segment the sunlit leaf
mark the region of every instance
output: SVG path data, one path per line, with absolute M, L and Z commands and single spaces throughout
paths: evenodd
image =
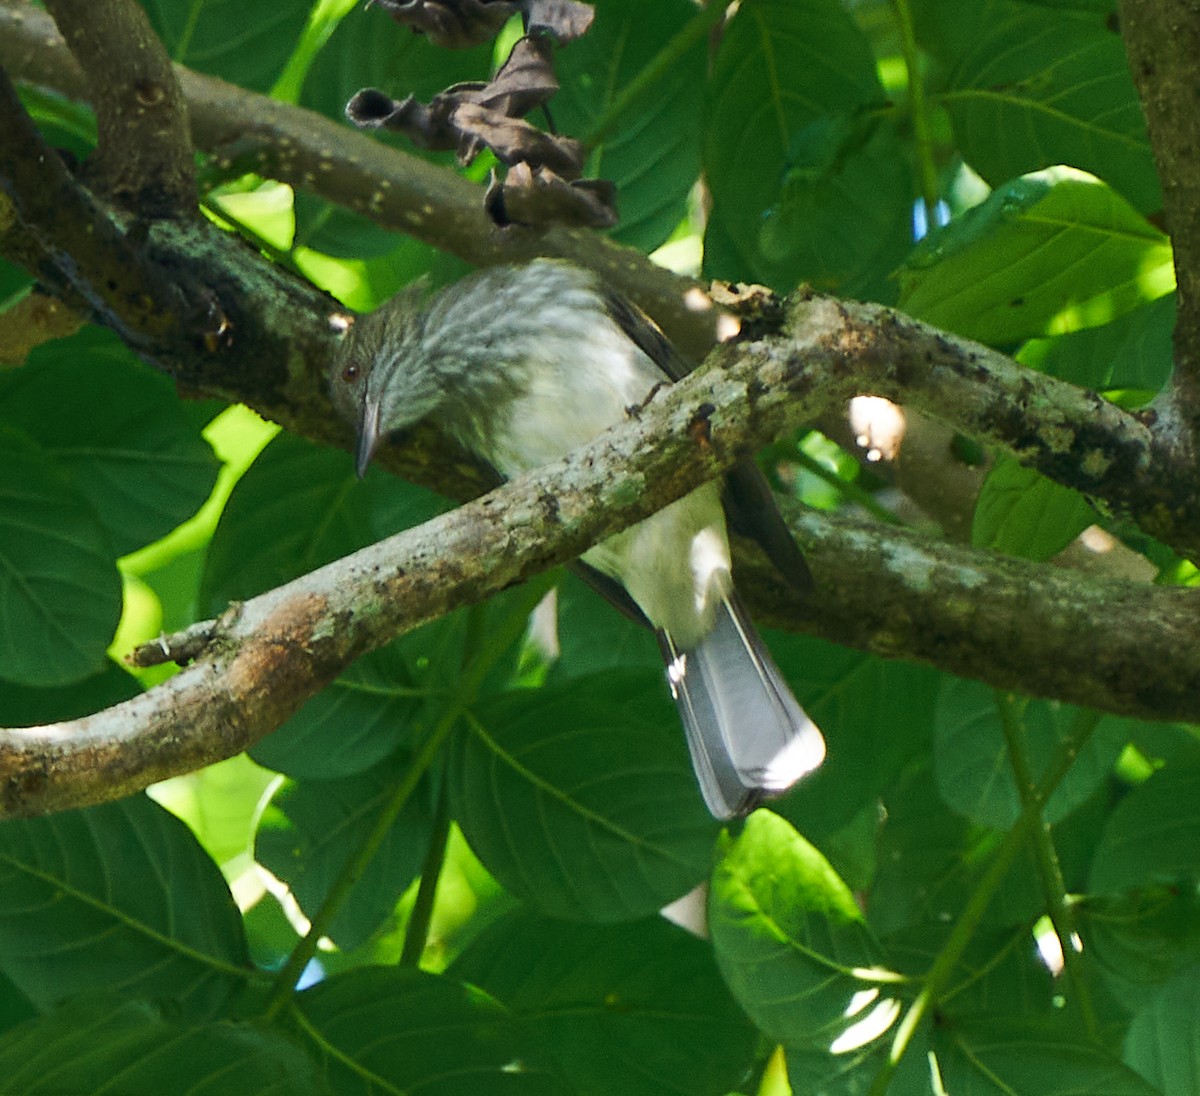
M 822 855 L 784 820 L 766 809 L 753 813 L 738 837 L 725 836 L 711 883 L 709 903 L 709 930 L 720 968 L 737 1000 L 766 1035 L 789 1046 L 827 1050 L 860 1016 L 862 993 L 871 997 L 880 984 L 868 972 L 879 965 L 881 954 L 849 889 Z
M 1142 116 L 1121 38 L 1107 11 L 1078 13 L 1033 3 L 994 3 L 981 16 L 977 6 L 956 5 L 970 30 L 940 100 L 949 112 L 956 140 L 967 161 L 994 187 L 1020 174 L 1063 163 L 1094 173 L 1124 195 L 1138 209 L 1147 212 L 1160 208 L 1161 194 Z
M 1054 167 L 1005 182 L 982 204 L 923 240 L 900 270 L 900 307 L 922 320 L 998 346 L 1033 337 L 1062 333 L 1102 324 L 1174 288 L 1172 251 L 1168 239 L 1099 179 L 1071 168 Z

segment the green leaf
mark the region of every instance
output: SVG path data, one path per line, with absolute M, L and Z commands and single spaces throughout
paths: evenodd
M 220 1008 L 247 974 L 241 917 L 217 868 L 180 821 L 142 795 L 116 803 L 29 820 L 10 820 L 0 823 L 0 968 L 43 1010 L 82 990 L 118 986 L 127 993 L 174 1000 L 188 1015 L 208 1016 Z
M 1200 959 L 1200 902 L 1194 889 L 1168 885 L 1138 889 L 1111 896 L 1091 896 L 1080 907 L 1077 925 L 1092 969 L 1097 970 L 1110 994 L 1129 1013 L 1153 1008 L 1165 984 L 1175 975 L 1192 970 Z
M 152 24 L 174 61 L 254 91 L 266 92 L 281 74 L 307 23 L 313 0 L 274 0 L 270 5 L 248 11 L 239 0 L 142 0 Z
M 735 1088 L 755 1062 L 758 1035 L 732 999 L 714 964 L 711 947 L 659 917 L 616 926 L 572 925 L 519 910 L 490 926 L 455 963 L 450 973 L 485 989 L 530 1023 L 540 1045 L 552 1056 L 580 1096 L 655 1096 L 683 1091 L 694 1096 L 722 1096 Z
M 45 1016 L 29 1021 L 0 1038 L 0 1076 L 4 1076 L 4 1096 L 62 1096 L 69 1093 L 104 1093 L 113 1096 L 195 1096 L 199 1093 L 236 1092 L 241 1096 L 314 1096 L 327 1092 L 312 1061 L 290 1040 L 261 1026 L 225 1023 L 186 1027 L 165 1018 L 148 1002 L 125 1000 L 113 993 L 94 995 L 74 1001 Z
M 892 783 L 912 758 L 930 750 L 932 714 L 940 676 L 928 668 L 867 655 L 815 639 L 779 632 L 768 632 L 772 653 L 806 710 L 825 733 L 828 749 L 825 762 L 774 808 L 814 840 L 840 828 Z
M 121 581 L 113 560 L 114 553 L 105 529 L 56 462 L 24 433 L 0 424 L 0 461 L 5 473 L 0 482 L 0 669 L 0 678 L 34 687 L 70 684 L 96 673 L 106 664 L 106 649 L 119 621 L 122 601 Z
M 25 727 L 76 719 L 105 709 L 133 697 L 141 691 L 136 678 L 109 661 L 102 671 L 68 686 L 48 687 L 33 687 L 0 681 L 0 727 Z
M 981 824 L 998 830 L 1012 827 L 1022 810 L 997 705 L 998 699 L 994 689 L 977 682 L 946 677 L 935 712 L 935 761 L 939 792 L 952 809 Z M 1063 819 L 1094 793 L 1110 772 L 1131 734 L 1126 721 L 1105 715 L 1046 804 L 1043 816 L 1051 824 Z M 1021 709 L 1021 718 L 1035 781 L 1042 776 L 1079 714 L 1078 708 L 1055 701 L 1027 700 Z
M 409 742 L 424 702 L 423 693 L 430 688 L 429 674 L 421 675 L 420 683 L 401 648 L 412 653 L 423 636 L 435 637 L 448 631 L 444 626 L 421 629 L 401 641 L 361 657 L 330 686 L 317 694 L 283 725 L 248 751 L 256 763 L 299 780 L 329 780 L 363 773 L 396 752 L 402 744 Z
M 373 258 L 391 254 L 406 239 L 402 234 L 384 228 L 363 216 L 303 191 L 297 191 L 294 198 L 295 232 L 293 240 L 293 247 L 306 247 L 336 258 Z M 421 248 L 421 257 L 426 257 L 427 251 Z
M 212 491 L 220 465 L 185 413 L 171 380 L 138 361 L 110 330 L 88 326 L 74 336 L 38 347 L 24 368 L 0 374 L 0 402 L 5 420 L 29 433 L 66 469 L 104 524 L 116 555 L 124 555 L 164 536 L 196 512 Z
M 881 828 L 878 849 L 879 865 L 866 909 L 874 931 L 885 937 L 911 925 L 934 926 L 950 924 L 968 897 L 970 880 L 966 869 L 970 846 L 967 821 L 950 810 L 937 792 L 931 771 L 924 767 L 908 774 L 882 800 L 887 816 Z
M 285 782 L 279 786 L 264 813 L 256 839 L 255 859 L 287 884 L 309 920 L 320 910 L 337 878 L 374 828 L 379 814 L 412 761 L 404 755 L 359 775 L 340 780 Z M 326 933 L 345 951 L 360 946 L 380 927 L 420 868 L 430 838 L 432 813 L 426 784 L 420 785 L 339 908 Z
M 1200 877 L 1200 766 L 1195 761 L 1163 767 L 1133 790 L 1117 805 L 1099 838 L 1089 889 L 1096 893 L 1107 893 L 1148 884 L 1173 883 L 1182 878 L 1194 879 Z
M 945 1091 L 961 1096 L 1044 1096 L 1048 1093 L 1102 1093 L 1106 1096 L 1162 1096 L 1108 1051 L 1067 1026 L 1044 1018 L 1015 1018 L 995 1014 L 933 1027 L 934 1047 Z
M 723 34 L 711 81 L 702 160 L 712 199 L 705 240 L 705 268 L 710 275 L 738 280 L 754 279 L 786 291 L 804 279 L 824 290 L 883 299 L 894 295 L 887 276 L 909 247 L 912 183 L 906 171 L 896 169 L 903 156 L 898 138 L 881 110 L 885 98 L 867 40 L 837 0 L 744 0 Z
M 1200 1090 L 1200 972 L 1194 967 L 1177 976 L 1162 990 L 1153 1003 L 1134 1017 L 1125 1038 L 1123 1058 L 1125 1062 L 1164 1096 L 1190 1096 Z
M 708 36 L 699 34 L 686 51 L 671 57 L 656 81 L 617 118 L 613 129 L 592 151 L 586 172 L 616 182 L 620 223 L 611 235 L 616 239 L 645 251 L 653 250 L 669 237 L 686 213 L 687 199 L 699 175 Z M 589 32 L 555 57 L 555 70 L 562 87 L 549 105 L 558 131 L 586 140 L 631 82 L 659 59 L 660 54 L 691 21 L 706 18 L 690 0 L 658 0 L 652 5 L 639 0 L 605 0 Z
M 881 954 L 849 889 L 820 853 L 783 819 L 764 809 L 751 814 L 738 838 L 725 836 L 711 882 L 709 902 L 709 930 L 719 966 L 736 999 L 766 1036 L 790 1046 L 825 1050 L 859 1018 L 855 995 L 880 986 L 866 971 L 878 965 Z
M 900 308 L 925 321 L 996 346 L 1034 337 L 1064 333 L 1104 323 L 1174 288 L 1174 268 L 1169 240 L 1100 179 L 1069 167 L 1053 167 L 1003 183 L 980 205 L 922 240 L 900 270 Z
M 1133 85 L 1120 35 L 1108 24 L 1108 13 L 1083 14 L 1039 9 L 1035 4 L 990 4 L 982 19 L 973 5 L 970 33 L 939 101 L 948 110 L 957 143 L 968 163 L 993 187 L 1022 174 L 1060 163 L 1097 174 L 1144 213 L 1160 208 L 1162 199 L 1140 105 Z
M 1078 534 L 1098 520 L 1097 512 L 1078 492 L 1054 482 L 1010 457 L 1000 457 L 990 471 L 977 500 L 972 529 L 973 547 L 990 549 L 1021 558 L 1045 562 L 1073 541 Z
M 1044 340 L 1034 340 L 1022 347 L 1017 359 L 1032 368 L 1096 391 L 1119 390 L 1143 393 L 1145 402 L 1165 386 L 1171 375 L 1173 364 L 1173 335 L 1176 319 L 1176 294 L 1170 293 L 1117 317 L 1110 323 Z
M 553 687 L 512 692 L 480 705 L 468 728 L 457 738 L 450 772 L 453 813 L 476 855 L 506 888 L 553 916 L 607 922 L 637 918 L 657 910 L 695 886 L 707 873 L 716 825 L 704 809 L 683 744 L 683 735 L 660 674 L 610 673 Z
M 481 991 L 446 977 L 403 968 L 367 968 L 329 979 L 296 996 L 306 1035 L 315 1036 L 329 1083 L 340 1096 L 389 1092 L 418 1092 L 423 1096 L 493 1096 L 564 1096 L 571 1090 L 544 1062 L 545 1052 L 531 1036 L 526 1024 Z
M 609 670 L 648 669 L 661 665 L 662 657 L 652 631 L 628 619 L 573 574 L 568 573 L 557 588 L 557 622 L 558 656 L 552 665 L 548 679 L 552 683 L 602 673 Z

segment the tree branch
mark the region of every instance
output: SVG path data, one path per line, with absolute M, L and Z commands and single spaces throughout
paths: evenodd
M 47 5 L 87 79 L 88 95 L 97 116 L 99 140 L 95 155 L 89 160 L 88 173 L 97 190 L 124 208 L 146 218 L 193 213 L 197 201 L 186 105 L 163 45 L 153 31 L 144 10 L 132 0 L 47 0 Z
M 433 521 L 358 552 L 165 641 L 178 657 L 199 659 L 162 685 L 102 713 L 48 727 L 0 732 L 0 814 L 31 814 L 115 799 L 163 778 L 239 752 L 274 729 L 361 654 L 459 605 L 473 602 L 583 552 L 589 545 L 704 482 L 821 401 L 792 355 L 765 353 L 763 344 L 724 367 L 704 369 L 655 397 L 641 413 L 577 452 Z M 886 654 L 915 654 L 995 683 L 1156 718 L 1200 719 L 1200 646 L 1192 642 L 1200 592 L 1084 580 L 1068 572 L 960 549 L 899 532 L 808 513 L 795 523 L 817 577 L 812 600 L 784 602 L 772 591 L 776 609 L 832 638 Z M 738 573 L 747 592 L 759 591 L 765 572 L 752 566 Z
M 540 255 L 566 258 L 593 269 L 652 315 L 680 350 L 693 360 L 701 360 L 717 339 L 722 316 L 700 284 L 655 266 L 645 255 L 583 230 L 498 228 L 484 212 L 481 189 L 454 172 L 398 150 L 317 113 L 281 103 L 176 65 L 175 71 L 186 100 L 195 146 L 214 155 L 221 165 L 278 179 L 359 213 L 388 228 L 402 231 L 478 266 L 525 261 Z M 34 83 L 73 98 L 87 98 L 87 83 L 48 17 L 23 0 L 0 0 L 0 63 L 17 79 Z
M 1146 116 L 1149 139 L 1163 188 L 1164 213 L 1174 252 L 1178 294 L 1178 315 L 1175 333 L 1175 372 L 1163 406 L 1163 428 L 1177 431 L 1176 446 L 1193 455 L 1200 451 L 1200 89 L 1196 82 L 1196 61 L 1200 54 L 1200 10 L 1192 0 L 1119 0 L 1121 29 L 1133 77 Z

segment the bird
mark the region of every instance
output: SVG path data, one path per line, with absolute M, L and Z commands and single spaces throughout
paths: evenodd
M 362 477 L 384 437 L 427 420 L 506 480 L 562 457 L 614 425 L 687 370 L 687 364 L 652 321 L 588 269 L 563 260 L 538 259 L 526 264 L 485 267 L 429 296 L 422 286 L 410 286 L 348 326 L 330 371 L 333 403 L 357 428 L 356 469 Z M 826 746 L 820 731 L 794 697 L 734 590 L 727 521 L 721 486 L 711 481 L 588 550 L 581 561 L 599 588 L 655 630 L 701 792 L 712 816 L 724 820 L 741 816 L 785 792 L 823 761 Z M 769 497 L 776 550 L 767 553 L 788 565 L 800 584 L 810 580 L 807 568 Z M 752 463 L 739 477 L 760 504 L 770 491 Z

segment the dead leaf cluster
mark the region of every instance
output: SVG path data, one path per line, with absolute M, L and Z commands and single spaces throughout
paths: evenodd
M 421 149 L 456 152 L 460 164 L 467 165 L 486 147 L 507 169 L 502 178 L 494 172 L 484 203 L 495 224 L 556 224 L 606 228 L 616 223 L 613 185 L 605 180 L 581 178 L 588 148 L 578 140 L 534 126 L 524 116 L 547 103 L 559 88 L 552 64 L 554 44 L 571 41 L 589 28 L 594 13 L 589 5 L 563 0 L 376 0 L 392 17 L 448 49 L 476 44 L 495 34 L 506 19 L 520 11 L 528 32 L 515 44 L 507 60 L 490 81 L 456 83 L 425 104 L 409 96 L 400 101 L 375 88 L 361 89 L 346 106 L 347 117 L 358 126 L 401 132 Z

